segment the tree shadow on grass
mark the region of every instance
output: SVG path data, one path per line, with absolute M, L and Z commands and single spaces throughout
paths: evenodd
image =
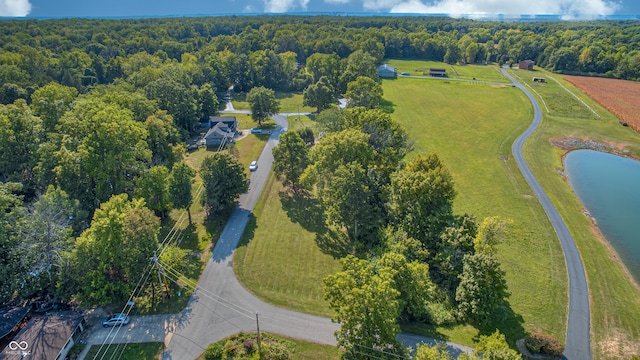
M 391 114 L 395 112 L 395 107 L 394 103 L 388 100 L 384 99 L 381 99 L 379 103 L 380 108 L 384 113 Z
M 282 207 L 286 212 L 291 221 L 300 225 L 306 230 L 316 234 L 316 242 L 320 250 L 324 253 L 332 256 L 337 259 L 345 256 L 349 250 L 349 244 L 340 233 L 327 226 L 325 219 L 324 211 L 318 199 L 313 198 L 307 192 L 297 193 L 293 193 L 282 190 L 279 194 Z
M 515 343 L 516 341 L 525 337 L 526 332 L 523 326 L 524 320 L 522 316 L 514 312 L 509 302 L 505 299 L 498 310 L 483 324 L 474 324 L 479 331 L 479 335 L 492 335 L 497 329 L 505 336 L 506 340 L 510 347 L 517 350 Z M 473 340 L 478 340 L 477 338 Z

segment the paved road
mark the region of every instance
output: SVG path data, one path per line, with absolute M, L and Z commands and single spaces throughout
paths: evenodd
M 591 359 L 590 344 L 590 313 L 589 296 L 583 263 L 580 254 L 570 233 L 565 223 L 555 207 L 530 170 L 524 159 L 522 152 L 523 143 L 530 136 L 540 123 L 542 119 L 541 110 L 537 101 L 530 92 L 503 69 L 503 74 L 513 82 L 515 86 L 522 90 L 534 106 L 534 120 L 528 129 L 518 137 L 512 146 L 512 152 L 517 164 L 526 180 L 529 184 L 546 212 L 559 239 L 564 253 L 569 279 L 569 312 L 564 356 L 568 359 L 585 360 Z

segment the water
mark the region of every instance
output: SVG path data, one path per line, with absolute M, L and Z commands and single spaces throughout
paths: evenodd
M 565 167 L 570 179 L 572 187 L 586 208 L 595 219 L 602 234 L 615 250 L 622 261 L 635 279 L 640 283 L 640 162 L 611 154 L 589 150 L 577 150 L 569 153 L 565 158 Z

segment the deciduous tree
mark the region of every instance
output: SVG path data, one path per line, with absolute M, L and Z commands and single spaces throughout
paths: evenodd
M 174 208 L 182 209 L 186 209 L 188 214 L 189 224 L 192 224 L 190 209 L 193 200 L 192 193 L 192 183 L 195 176 L 195 172 L 189 165 L 184 162 L 179 162 L 173 166 L 169 180 L 169 195 Z
M 163 218 L 169 209 L 170 201 L 169 196 L 169 170 L 164 166 L 154 166 L 144 173 L 138 178 L 137 185 L 135 192 L 136 197 L 144 198 L 147 209 L 148 208 L 154 211 Z
M 347 83 L 347 89 L 345 96 L 348 100 L 348 107 L 356 107 L 361 106 L 370 109 L 377 107 L 382 99 L 383 91 L 381 86 L 371 78 L 363 76 L 359 76 L 354 81 Z
M 280 136 L 278 145 L 273 150 L 274 161 L 273 166 L 274 173 L 282 181 L 285 186 L 290 186 L 295 193 L 298 190 L 300 177 L 310 162 L 309 155 L 309 148 L 297 132 L 289 131 Z
M 206 157 L 201 164 L 200 175 L 203 181 L 205 191 L 202 199 L 202 203 L 209 214 L 215 214 L 230 207 L 237 199 L 239 195 L 247 191 L 248 187 L 247 178 L 242 165 L 236 159 L 230 155 L 225 153 L 215 153 L 214 155 Z
M 262 87 L 254 87 L 247 95 L 246 99 L 249 103 L 252 111 L 251 118 L 260 125 L 263 121 L 279 111 L 280 107 L 278 100 L 276 98 L 273 90 Z

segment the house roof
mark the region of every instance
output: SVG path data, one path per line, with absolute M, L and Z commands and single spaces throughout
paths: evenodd
M 29 312 L 29 308 L 25 306 L 19 307 L 4 307 L 0 308 L 0 338 L 1 338 L 9 334 L 23 319 L 27 314 Z
M 392 71 L 396 71 L 396 69 L 394 67 L 387 64 L 383 64 L 378 67 L 378 71 L 385 70 Z
M 234 116 L 210 116 L 209 119 L 210 123 L 229 122 L 236 122 L 236 117 Z
M 214 126 L 208 130 L 204 137 L 204 139 L 212 139 L 221 138 L 226 136 L 231 137 L 233 136 L 233 131 L 230 130 L 224 123 L 220 122 L 219 122 Z
M 535 64 L 535 61 L 531 60 L 524 60 L 519 63 L 530 64 Z
M 26 345 L 26 347 L 20 347 L 16 349 L 11 349 L 8 345 L 0 354 L 0 359 L 5 360 L 22 359 L 22 352 L 29 352 L 29 359 L 42 360 L 56 359 L 71 337 L 76 329 L 83 320 L 83 315 L 79 312 L 71 311 L 69 312 L 61 312 L 54 315 L 36 317 L 32 318 L 13 340 L 19 344 Z
M 430 68 L 430 72 L 441 72 L 446 73 L 446 69 L 442 68 Z

